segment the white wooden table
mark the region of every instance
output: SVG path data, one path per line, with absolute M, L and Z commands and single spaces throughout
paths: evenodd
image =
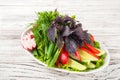
M 0 80 L 120 80 L 120 0 L 0 0 Z M 72 15 L 70 14 L 76 15 L 78 20 L 80 20 L 83 25 L 84 29 L 87 29 L 91 33 L 100 41 L 105 44 L 105 45 L 108 49 L 111 57 L 109 66 L 102 71 L 93 74 L 83 75 L 77 75 L 59 72 L 50 70 L 39 64 L 22 49 L 20 42 L 20 36 L 22 32 L 26 27 L 29 23 L 33 22 L 36 18 L 36 12 L 40 11 L 53 10 L 57 8 L 60 13 Z

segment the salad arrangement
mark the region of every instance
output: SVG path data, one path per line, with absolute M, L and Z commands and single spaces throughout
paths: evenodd
M 90 69 L 95 69 L 101 67 L 104 63 L 104 61 L 106 56 L 106 52 L 103 50 L 101 50 L 99 42 L 98 42 L 95 40 L 93 35 L 89 33 L 88 32 L 87 30 L 83 30 L 82 28 L 82 24 L 78 21 L 75 18 L 75 16 L 71 16 L 65 15 L 60 14 L 56 9 L 55 11 L 51 11 L 47 12 L 48 11 L 42 12 L 38 12 L 38 18 L 32 25 L 32 27 L 30 31 L 29 31 L 23 36 L 22 41 L 22 46 L 27 50 L 31 52 L 37 59 L 46 64 L 47 64 L 48 67 L 59 68 L 72 71 L 79 71 L 77 72 L 92 70 Z

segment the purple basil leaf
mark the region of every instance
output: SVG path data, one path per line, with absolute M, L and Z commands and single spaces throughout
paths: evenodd
M 62 23 L 62 18 L 58 16 L 57 16 L 55 20 L 55 23 Z
M 83 38 L 85 39 L 83 40 L 89 44 L 91 44 L 91 41 L 88 33 L 86 32 L 88 31 L 84 31 L 82 37 Z
M 66 51 L 68 51 L 70 53 L 75 53 L 75 51 L 76 51 L 78 46 L 75 40 L 69 37 L 66 37 L 65 39 Z
M 94 46 L 94 42 L 90 39 L 90 33 L 88 33 L 89 38 L 90 42 L 90 45 L 93 46 Z
M 75 26 L 79 27 L 77 26 L 82 27 L 82 25 L 83 24 L 79 23 Z
M 62 18 L 58 16 L 57 16 L 55 20 L 55 23 L 61 24 L 62 22 Z
M 63 26 L 62 26 L 57 23 L 56 22 L 55 27 L 58 29 L 56 30 L 62 31 L 63 30 Z
M 78 39 L 84 40 L 84 38 L 82 38 L 83 32 L 83 31 L 82 27 L 78 27 L 80 26 L 76 27 L 76 29 L 74 31 L 75 35 L 79 38 Z
M 77 38 L 79 37 L 76 35 L 75 34 L 75 33 L 72 34 L 68 37 L 70 37 L 76 41 L 77 45 L 82 46 L 83 44 L 82 40 Z
M 47 35 L 48 35 L 48 37 L 51 41 L 55 42 L 56 33 L 57 33 L 56 29 L 53 25 L 54 25 L 53 23 L 52 26 L 50 27 L 49 27 Z
M 72 21 L 72 18 L 68 16 L 66 16 L 61 20 L 65 23 L 68 21 Z
M 68 27 L 69 26 L 71 29 L 75 27 L 75 23 L 74 19 L 70 18 L 72 17 L 66 16 L 62 19 L 62 20 L 65 25 L 66 23 Z
M 70 29 L 68 26 L 65 26 L 63 31 L 62 34 L 63 32 L 62 36 L 68 36 L 74 32 L 71 30 Z
M 57 43 L 59 50 L 62 46 L 63 44 L 62 41 L 63 43 L 63 38 L 61 34 L 60 36 L 60 32 L 58 35 Z

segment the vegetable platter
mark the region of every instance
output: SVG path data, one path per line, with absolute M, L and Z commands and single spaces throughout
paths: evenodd
M 64 72 L 78 74 L 82 74 L 93 73 L 104 69 L 109 63 L 110 58 L 109 53 L 105 46 L 101 43 L 99 41 L 95 40 L 94 36 L 86 30 L 83 30 L 82 25 L 80 21 L 76 20 L 74 15 L 70 16 L 61 14 L 56 10 L 54 11 L 50 11 L 38 12 L 38 17 L 34 23 L 32 23 L 30 27 L 29 27 L 22 33 L 21 38 L 21 43 L 24 49 L 29 52 L 30 55 L 39 63 L 43 65 L 48 68 L 59 71 Z

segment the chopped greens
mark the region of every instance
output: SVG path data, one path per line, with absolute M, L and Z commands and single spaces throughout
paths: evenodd
M 55 44 L 49 40 L 47 36 L 47 32 L 49 27 L 53 21 L 59 14 L 57 11 L 51 12 L 53 11 L 47 12 L 48 11 L 44 12 L 38 12 L 38 18 L 34 24 L 33 27 L 32 31 L 34 35 L 37 46 L 37 49 L 36 49 L 38 53 L 39 54 L 41 55 L 37 58 L 39 59 L 40 59 L 40 60 L 45 62 L 45 61 L 49 62 L 48 61 L 50 62 L 50 59 L 48 59 L 52 56 L 53 50 L 52 52 L 53 48 L 54 50 Z M 56 52 L 55 50 L 54 53 Z

